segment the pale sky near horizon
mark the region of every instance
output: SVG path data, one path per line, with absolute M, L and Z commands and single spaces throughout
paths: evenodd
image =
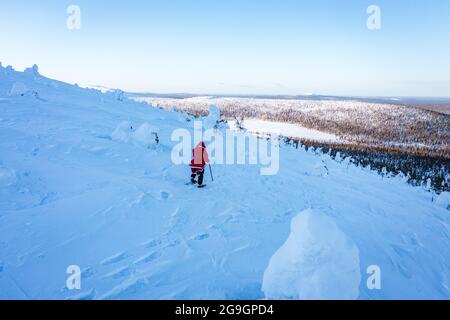
M 208 0 L 93 1 L 83 0 L 64 1 L 58 0 L 26 1 L 22 0 L 8 1 L 0 0 L 0 62 L 20 70 L 37 63 L 42 74 L 59 80 L 86 85 L 99 85 L 136 92 L 234 94 L 302 94 L 306 93 L 361 96 L 409 96 L 450 97 L 450 1 L 444 0 L 417 1 L 397 0 L 322 0 L 312 1 L 290 0 Z M 81 29 L 71 31 L 66 28 L 67 6 L 77 4 L 81 10 Z M 381 10 L 381 30 L 369 30 L 366 25 L 368 5 L 377 4 Z

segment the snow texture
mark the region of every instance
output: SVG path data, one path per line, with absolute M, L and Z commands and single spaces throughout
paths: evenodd
M 287 240 L 272 257 L 264 274 L 262 289 L 267 299 L 356 299 L 359 295 L 359 286 L 361 278 L 358 249 L 351 239 L 343 233 L 331 218 L 321 212 L 312 210 L 305 210 L 292 219 L 291 226 L 291 231 Z

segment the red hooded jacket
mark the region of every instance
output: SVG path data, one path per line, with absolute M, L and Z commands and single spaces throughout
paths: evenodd
M 204 142 L 200 142 L 192 151 L 192 158 L 190 166 L 191 166 L 192 172 L 192 173 L 196 173 L 203 170 L 206 164 L 209 163 L 209 157 Z

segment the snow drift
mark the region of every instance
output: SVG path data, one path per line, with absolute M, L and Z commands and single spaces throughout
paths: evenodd
M 127 143 L 131 142 L 142 147 L 149 148 L 155 147 L 159 141 L 158 133 L 159 129 L 153 126 L 148 123 L 144 123 L 136 129 L 134 129 L 133 125 L 127 121 L 122 121 L 112 133 L 110 138 L 114 141 Z
M 321 212 L 312 210 L 305 210 L 292 219 L 291 226 L 291 232 L 288 239 L 283 245 L 272 257 L 264 274 L 262 289 L 268 299 L 356 299 L 359 295 L 359 287 L 361 278 L 359 260 L 359 251 L 354 242 L 345 235 L 337 226 L 333 220 Z

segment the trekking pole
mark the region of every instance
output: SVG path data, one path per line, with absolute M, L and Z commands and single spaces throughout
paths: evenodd
M 210 163 L 209 165 L 208 163 L 209 167 L 210 173 L 212 181 L 214 181 L 212 171 Z

